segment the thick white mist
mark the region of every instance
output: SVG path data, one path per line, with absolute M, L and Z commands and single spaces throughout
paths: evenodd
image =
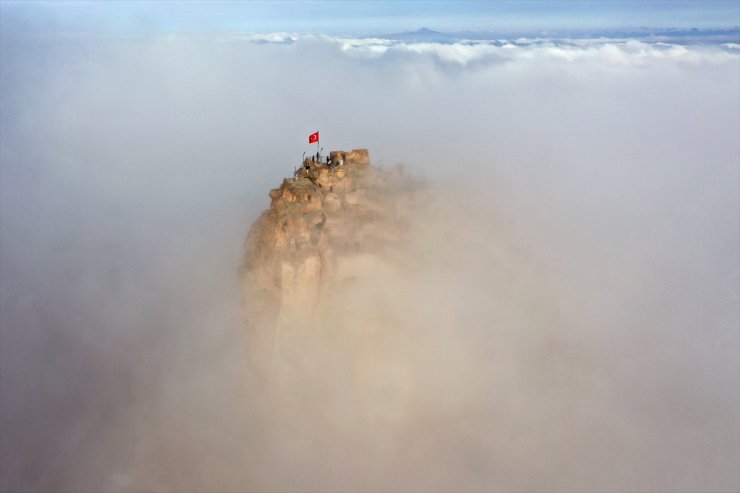
M 485 47 L 426 45 L 367 46 L 321 37 L 304 37 L 291 44 L 253 44 L 249 39 L 184 36 L 125 39 L 26 35 L 4 17 L 2 30 L 1 233 L 1 488 L 5 491 L 241 491 L 256 487 L 337 489 L 557 491 L 733 491 L 738 489 L 738 337 L 740 110 L 738 54 L 732 47 L 661 47 L 638 43 Z M 237 270 L 247 227 L 268 204 L 267 192 L 298 165 L 307 135 L 319 128 L 326 149 L 368 147 L 376 166 L 401 162 L 430 183 L 430 199 L 421 203 L 408 232 L 408 266 L 366 287 L 378 296 L 357 311 L 383 305 L 398 333 L 390 358 L 414 367 L 407 385 L 417 393 L 410 423 L 363 443 L 388 461 L 369 467 L 349 449 L 331 448 L 332 438 L 366 436 L 354 430 L 333 436 L 318 462 L 311 441 L 277 440 L 269 451 L 248 417 L 256 405 L 246 392 Z

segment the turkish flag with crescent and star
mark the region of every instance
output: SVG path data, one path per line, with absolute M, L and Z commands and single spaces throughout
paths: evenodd
M 309 144 L 314 143 L 318 143 L 319 141 L 319 133 L 318 131 L 310 135 L 308 140 Z

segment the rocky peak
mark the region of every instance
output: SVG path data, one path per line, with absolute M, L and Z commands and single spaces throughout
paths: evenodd
M 386 253 L 399 243 L 402 232 L 398 190 L 405 178 L 400 166 L 386 172 L 372 167 L 367 149 L 356 149 L 351 151 L 332 151 L 326 164 L 308 158 L 292 178 L 285 178 L 279 187 L 270 191 L 271 207 L 261 215 L 251 228 L 246 241 L 241 271 L 249 353 L 254 360 L 277 355 L 287 356 L 298 340 L 304 342 L 316 337 L 333 306 L 341 302 L 341 284 L 358 275 L 358 269 L 374 268 L 384 261 L 379 252 Z

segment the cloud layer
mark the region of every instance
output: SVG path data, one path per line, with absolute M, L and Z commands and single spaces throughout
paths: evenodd
M 412 43 L 286 35 L 257 38 L 201 36 L 122 38 L 30 36 L 4 22 L 2 32 L 1 201 L 2 490 L 70 490 L 242 490 L 250 486 L 260 451 L 249 448 L 254 431 L 245 420 L 237 266 L 248 225 L 269 202 L 265 193 L 298 165 L 308 134 L 320 129 L 325 149 L 368 147 L 376 164 L 388 166 L 400 161 L 438 188 L 437 199 L 421 217 L 444 218 L 417 236 L 438 265 L 425 280 L 430 299 L 453 297 L 436 313 L 440 332 L 466 320 L 468 329 L 449 353 L 452 362 L 481 361 L 473 351 L 496 347 L 490 366 L 477 368 L 486 396 L 472 423 L 488 426 L 433 433 L 415 448 L 418 468 L 442 467 L 430 448 L 451 442 L 456 456 L 449 473 L 418 479 L 407 461 L 379 486 L 435 489 L 465 477 L 471 489 L 737 491 L 738 413 L 739 150 L 739 54 L 736 46 L 678 46 L 633 41 L 456 43 Z

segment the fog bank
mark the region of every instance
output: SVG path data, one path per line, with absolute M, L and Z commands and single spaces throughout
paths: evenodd
M 740 57 L 736 46 L 663 46 L 632 42 L 583 42 L 581 46 L 541 43 L 475 47 L 462 44 L 381 44 L 317 36 L 298 37 L 291 43 L 255 43 L 251 37 L 180 36 L 124 38 L 28 35 L 4 17 L 1 42 L 0 331 L 0 487 L 5 491 L 241 491 L 267 484 L 301 489 L 299 463 L 318 470 L 314 488 L 355 489 L 557 491 L 736 491 L 740 446 L 738 378 L 739 365 L 740 198 Z M 298 166 L 307 134 L 319 129 L 325 149 L 367 147 L 376 166 L 404 162 L 410 173 L 426 178 L 433 192 L 409 232 L 409 251 L 421 266 L 414 276 L 377 280 L 405 330 L 397 348 L 412 348 L 416 337 L 428 337 L 418 368 L 429 407 L 449 411 L 426 428 L 395 435 L 384 477 L 357 477 L 313 463 L 297 447 L 295 462 L 283 455 L 265 465 L 266 451 L 256 448 L 246 384 L 237 268 L 247 227 L 268 204 L 267 192 Z M 463 394 L 433 392 L 457 386 Z

